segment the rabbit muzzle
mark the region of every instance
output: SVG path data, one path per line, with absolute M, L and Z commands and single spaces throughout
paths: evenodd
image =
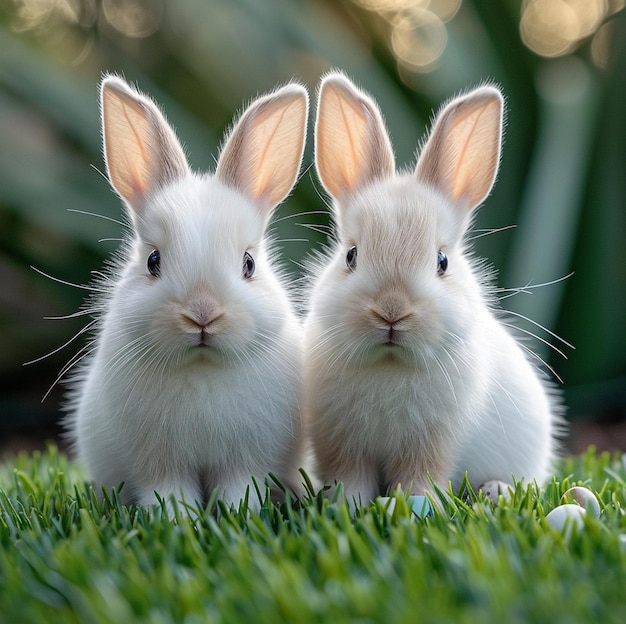
M 382 344 L 393 346 L 399 346 L 402 342 L 402 334 L 412 325 L 413 310 L 408 300 L 400 296 L 384 294 L 376 298 L 369 308 L 369 314 L 370 320 L 374 328 L 378 330 Z
M 202 298 L 191 301 L 182 308 L 179 314 L 178 324 L 182 332 L 191 336 L 193 340 L 194 346 L 203 347 L 207 347 L 211 346 L 213 336 L 220 332 L 220 323 L 224 316 L 224 312 L 216 302 L 208 298 Z

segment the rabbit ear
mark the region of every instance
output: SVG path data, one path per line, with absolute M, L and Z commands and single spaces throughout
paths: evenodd
M 107 77 L 101 84 L 102 121 L 106 164 L 109 178 L 114 188 L 135 212 L 140 212 L 148 195 L 155 190 L 186 175 L 189 170 L 185 156 L 177 138 L 159 110 L 153 102 L 132 89 L 121 78 Z
M 308 106 L 308 94 L 302 86 L 293 83 L 253 102 L 242 115 L 226 140 L 217 164 L 216 177 L 228 185 L 244 193 L 263 211 L 267 214 L 288 195 L 296 181 L 302 159 L 305 141 Z
M 432 131 L 421 153 L 415 173 L 419 179 L 437 188 L 455 203 L 465 205 L 470 209 L 477 207 L 489 194 L 498 170 L 502 137 L 503 115 L 503 97 L 495 87 L 481 87 L 451 102 L 439 113 Z
M 340 73 L 334 73 L 325 77 L 321 83 L 315 133 L 315 154 L 317 171 L 323 185 L 333 197 L 338 198 L 376 179 L 392 175 L 395 169 L 394 155 L 385 125 L 377 105 L 370 97 L 357 89 L 349 79 Z

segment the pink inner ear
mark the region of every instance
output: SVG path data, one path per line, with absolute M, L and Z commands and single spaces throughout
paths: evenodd
M 269 214 L 290 192 L 296 180 L 304 150 L 308 97 L 305 90 L 297 84 L 291 84 L 270 95 L 260 98 L 247 109 L 232 131 L 218 161 L 216 176 L 225 183 L 248 196 L 262 212 Z
M 467 203 L 468 209 L 473 209 L 483 202 L 489 193 L 496 177 L 500 154 L 502 119 L 502 100 L 500 94 L 495 89 L 484 87 L 476 90 L 468 95 L 454 101 L 445 108 L 439 116 L 419 160 L 416 171 L 419 178 L 439 189 L 455 203 Z
M 105 80 L 102 86 L 102 106 L 106 161 L 110 180 L 115 189 L 134 211 L 139 210 L 147 194 L 163 185 L 186 175 L 188 167 L 183 151 L 173 131 L 158 109 L 149 99 L 133 90 L 124 82 L 116 78 L 110 78 Z
M 145 112 L 139 104 L 125 93 L 104 83 L 102 95 L 103 101 L 103 123 L 107 166 L 111 182 L 119 194 L 131 204 L 144 195 L 146 190 L 148 174 L 141 164 L 144 158 L 144 151 L 138 138 L 147 132 Z
M 453 142 L 457 144 L 456 169 L 452 174 L 453 186 L 453 197 L 456 201 L 466 196 L 472 207 L 476 206 L 484 200 L 490 191 L 496 176 L 499 161 L 500 145 L 500 111 L 499 102 L 495 101 L 468 113 L 464 119 L 459 120 L 455 130 L 459 135 Z
M 368 96 L 360 91 L 342 74 L 333 74 L 324 79 L 320 92 L 320 99 L 316 124 L 316 163 L 319 177 L 327 191 L 335 198 L 339 198 L 376 179 L 391 175 L 395 168 L 394 158 L 388 134 L 376 103 Z

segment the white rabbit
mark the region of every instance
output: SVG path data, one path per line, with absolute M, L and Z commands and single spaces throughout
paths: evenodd
M 252 102 L 226 138 L 214 175 L 192 173 L 175 134 L 155 104 L 118 77 L 106 77 L 101 86 L 102 120 L 106 166 L 111 184 L 124 201 L 131 224 L 131 237 L 109 276 L 100 285 L 105 297 L 95 303 L 103 310 L 92 352 L 72 379 L 67 424 L 70 437 L 91 481 L 111 487 L 124 483 L 121 502 L 149 505 L 172 496 L 190 503 L 205 501 L 213 489 L 228 503 L 240 502 L 254 476 L 262 486 L 270 471 L 290 487 L 298 488 L 301 454 L 302 330 L 276 269 L 265 233 L 274 208 L 288 195 L 298 175 L 305 141 L 308 100 L 305 88 L 293 83 Z M 250 504 L 257 506 L 255 491 L 250 487 Z
M 419 495 L 428 486 L 428 474 L 438 486 L 460 485 L 466 470 L 474 487 L 489 480 L 534 479 L 542 482 L 548 475 L 555 448 L 554 434 L 561 410 L 553 392 L 494 313 L 494 296 L 487 286 L 484 269 L 469 260 L 464 240 L 473 212 L 489 193 L 497 173 L 500 155 L 503 101 L 498 89 L 486 85 L 448 103 L 438 115 L 429 138 L 424 144 L 414 172 L 396 174 L 391 143 L 377 104 L 339 72 L 326 76 L 321 83 L 315 131 L 316 164 L 319 178 L 333 200 L 333 216 L 336 223 L 336 245 L 315 271 L 305 326 L 305 410 L 319 475 L 327 483 L 342 481 L 348 498 L 365 502 L 399 484 Z

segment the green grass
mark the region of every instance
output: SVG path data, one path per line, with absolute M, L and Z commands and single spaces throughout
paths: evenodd
M 626 549 L 620 534 L 626 533 L 626 467 L 619 456 L 588 454 L 562 462 L 558 478 L 543 488 L 518 486 L 510 502 L 501 498 L 495 507 L 473 494 L 467 502 L 452 497 L 441 510 L 425 520 L 412 517 L 401 494 L 392 516 L 379 503 L 358 509 L 353 519 L 345 502 L 330 502 L 317 495 L 289 506 L 266 504 L 258 515 L 217 505 L 206 511 L 180 509 L 173 523 L 159 507 L 149 511 L 119 505 L 114 498 L 100 502 L 82 481 L 80 471 L 52 447 L 45 454 L 21 455 L 0 467 L 0 622 L 115 622 L 346 622 L 568 622 L 626 622 Z M 584 529 L 566 538 L 549 527 L 544 516 L 557 505 L 563 492 L 575 482 L 596 491 L 603 511 L 599 519 L 587 517 Z

